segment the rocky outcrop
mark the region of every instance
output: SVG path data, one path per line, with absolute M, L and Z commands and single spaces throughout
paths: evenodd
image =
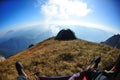
M 0 55 L 0 62 L 4 61 L 5 59 L 6 58 Z
M 57 40 L 72 40 L 76 39 L 76 37 L 73 31 L 69 29 L 62 29 L 57 35 L 55 38 Z
M 30 44 L 28 48 L 32 48 L 30 47 L 34 46 L 34 44 Z

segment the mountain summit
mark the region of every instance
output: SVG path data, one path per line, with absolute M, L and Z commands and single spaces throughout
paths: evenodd
M 109 38 L 104 42 L 101 43 L 117 48 L 120 49 L 120 34 L 116 34 L 118 35 L 115 35 Z
M 73 31 L 69 29 L 62 29 L 57 35 L 55 38 L 57 40 L 72 40 L 76 39 L 76 37 Z

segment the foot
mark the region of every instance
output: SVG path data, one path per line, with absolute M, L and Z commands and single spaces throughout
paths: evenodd
M 87 69 L 90 68 L 88 69 L 93 68 L 97 68 L 100 61 L 101 61 L 101 57 L 100 56 L 96 56 L 91 62 Z
M 23 69 L 23 65 L 19 62 L 17 62 L 15 63 L 16 69 L 19 75 L 22 75 L 27 77 L 27 75 L 25 73 Z

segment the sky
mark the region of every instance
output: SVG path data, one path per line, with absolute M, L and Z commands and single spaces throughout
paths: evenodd
M 59 31 L 59 27 L 57 26 L 71 26 L 77 25 L 76 29 L 76 31 L 78 27 L 82 26 L 90 28 L 93 28 L 101 30 L 115 34 L 120 33 L 120 0 L 0 0 L 0 34 L 4 33 L 4 30 L 13 29 L 17 29 L 32 26 L 41 25 L 45 25 L 39 28 L 42 29 L 42 27 L 43 27 L 51 30 L 57 32 Z M 51 25 L 53 26 L 50 26 Z

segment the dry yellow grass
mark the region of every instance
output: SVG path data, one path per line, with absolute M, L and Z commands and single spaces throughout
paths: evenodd
M 93 43 L 78 39 L 77 40 L 65 41 L 58 41 L 53 39 L 55 38 L 50 38 L 32 47 L 17 54 L 16 55 L 9 58 L 3 62 L 0 63 L 0 80 L 15 80 L 18 75 L 14 65 L 16 61 L 19 61 L 24 65 L 25 71 L 31 79 L 31 80 L 35 80 L 35 76 L 32 74 L 36 73 L 47 76 L 56 76 L 67 75 L 75 73 L 86 67 L 89 64 L 93 57 L 100 55 L 102 58 L 100 65 L 101 70 L 102 69 L 106 67 L 111 65 L 116 59 L 119 54 L 120 54 L 120 50 L 104 45 L 95 43 Z

